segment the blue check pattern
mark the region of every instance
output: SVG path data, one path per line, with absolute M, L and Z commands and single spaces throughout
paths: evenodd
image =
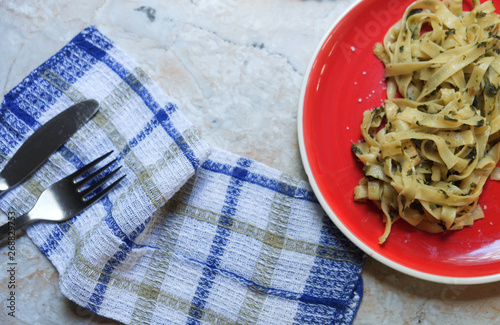
M 352 324 L 363 295 L 362 270 L 364 255 L 346 239 L 325 215 L 308 184 L 255 161 L 209 146 L 175 104 L 143 70 L 107 37 L 92 26 L 82 31 L 56 54 L 31 73 L 4 97 L 0 111 L 0 168 L 38 127 L 67 107 L 84 99 L 95 98 L 102 104 L 99 113 L 54 154 L 45 165 L 23 184 L 6 194 L 0 202 L 2 210 L 27 211 L 45 187 L 112 148 L 127 177 L 119 187 L 83 213 L 63 223 L 39 223 L 28 228 L 28 235 L 59 271 L 61 291 L 65 296 L 91 311 L 127 324 Z

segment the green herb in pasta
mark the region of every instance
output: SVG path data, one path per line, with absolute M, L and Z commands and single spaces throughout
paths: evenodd
M 500 39 L 497 35 L 500 25 L 500 20 L 491 1 L 481 3 L 473 0 L 474 8 L 471 12 L 462 12 L 462 1 L 418 0 L 408 7 L 402 19 L 389 30 L 382 43 L 375 44 L 374 54 L 383 62 L 388 85 L 386 101 L 382 107 L 364 112 L 361 127 L 362 141 L 352 146 L 352 151 L 364 165 L 365 176 L 354 190 L 355 200 L 372 200 L 384 212 L 385 230 L 378 242 L 384 243 L 390 232 L 392 223 L 400 218 L 420 229 L 430 232 L 442 232 L 448 230 L 457 230 L 470 225 L 476 220 L 485 217 L 477 202 L 486 181 L 495 170 L 500 157 L 500 91 Z

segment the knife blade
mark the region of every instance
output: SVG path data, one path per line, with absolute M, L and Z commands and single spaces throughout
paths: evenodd
M 8 190 L 23 181 L 36 170 L 62 145 L 83 125 L 99 110 L 99 102 L 92 99 L 80 102 L 68 108 L 60 113 L 38 128 L 19 148 L 0 173 L 0 194 Z

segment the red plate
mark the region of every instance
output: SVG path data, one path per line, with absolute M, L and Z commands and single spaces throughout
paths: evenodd
M 383 232 L 383 224 L 380 211 L 371 203 L 359 203 L 353 201 L 353 190 L 362 176 L 362 166 L 350 151 L 351 144 L 361 139 L 360 126 L 363 111 L 380 105 L 385 96 L 384 72 L 383 65 L 372 53 L 374 43 L 382 40 L 385 33 L 403 14 L 406 7 L 414 1 L 405 0 L 363 0 L 353 6 L 334 24 L 321 43 L 312 60 L 302 88 L 298 127 L 300 149 L 304 165 L 315 193 L 326 212 L 337 226 L 348 238 L 369 255 L 392 268 L 416 277 L 436 282 L 456 284 L 476 284 L 500 280 L 500 182 L 488 181 L 478 203 L 484 208 L 485 218 L 475 222 L 473 226 L 457 231 L 440 234 L 429 234 L 411 227 L 402 220 L 396 222 L 386 243 L 380 246 L 377 239 Z M 464 4 L 465 10 L 471 10 L 470 2 Z M 500 0 L 494 0 L 495 6 L 500 9 Z

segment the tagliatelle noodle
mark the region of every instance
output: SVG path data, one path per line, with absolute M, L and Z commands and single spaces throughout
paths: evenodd
M 375 44 L 374 53 L 384 63 L 387 82 L 387 98 L 383 106 L 364 112 L 361 127 L 362 141 L 352 145 L 352 150 L 363 164 L 364 176 L 354 190 L 354 198 L 360 201 L 371 200 L 383 211 L 385 230 L 379 239 L 380 244 L 384 243 L 389 235 L 393 223 L 400 218 L 420 229 L 432 233 L 460 229 L 485 216 L 477 202 L 488 177 L 499 181 L 500 173 L 496 167 L 500 157 L 500 38 L 497 34 L 500 26 L 500 20 L 491 1 L 483 2 L 473 1 L 474 9 L 468 13 L 462 10 L 462 1 L 419 0 L 410 5 L 399 22 L 389 29 L 382 43 Z

